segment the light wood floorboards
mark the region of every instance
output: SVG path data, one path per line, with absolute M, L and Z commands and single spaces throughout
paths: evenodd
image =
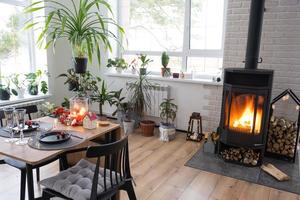
M 180 132 L 175 140 L 169 143 L 160 142 L 157 137 L 146 138 L 138 134 L 134 134 L 129 137 L 130 149 L 130 156 L 132 172 L 137 185 L 135 189 L 137 196 L 139 200 L 207 200 L 263 200 L 300 200 L 300 196 L 290 193 L 230 178 L 198 170 L 184 166 L 185 162 L 198 150 L 201 145 L 193 142 L 189 142 L 185 141 L 185 135 Z M 0 200 L 19 200 L 19 189 L 20 175 L 19 171 L 6 165 L 0 165 Z M 41 168 L 41 179 L 55 175 L 58 171 L 58 163 L 56 162 Z M 121 192 L 121 200 L 128 200 L 126 193 Z M 36 184 L 36 195 L 39 195 L 38 187 Z

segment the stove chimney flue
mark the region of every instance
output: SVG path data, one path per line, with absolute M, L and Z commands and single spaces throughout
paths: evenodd
M 261 37 L 264 11 L 265 7 L 265 0 L 251 0 L 251 5 L 249 23 L 248 35 L 247 46 L 245 62 L 245 68 L 248 69 L 256 69 L 260 59 L 259 56 Z

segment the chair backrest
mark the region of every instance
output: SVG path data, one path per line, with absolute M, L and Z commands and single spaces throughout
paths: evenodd
M 0 110 L 0 124 L 2 128 L 3 126 L 3 119 L 5 118 L 4 111 L 2 110 Z
M 30 105 L 28 106 L 18 107 L 15 109 L 26 109 L 26 113 L 28 116 L 29 120 L 32 120 L 31 114 L 39 112 L 38 111 L 37 105 Z
M 128 143 L 128 137 L 124 137 L 124 138 L 116 142 L 99 146 L 93 146 L 88 148 L 86 153 L 86 157 L 91 158 L 97 158 L 96 167 L 93 179 L 91 195 L 91 200 L 97 200 L 97 191 L 99 171 L 99 166 L 103 167 L 103 181 L 104 193 L 115 189 L 119 186 L 125 183 L 128 179 L 132 178 L 130 170 L 129 158 Z M 109 182 L 110 186 L 107 185 Z

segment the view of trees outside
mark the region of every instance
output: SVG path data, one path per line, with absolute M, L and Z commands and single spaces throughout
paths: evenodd
M 23 8 L 3 3 L 0 3 L 1 8 L 0 17 L 1 21 L 0 22 L 0 70 L 2 77 L 16 72 L 28 72 L 30 68 L 29 62 L 30 63 L 28 43 L 28 34 L 21 33 L 23 21 L 22 23 L 21 19 L 25 19 L 22 16 L 22 9 Z
M 125 27 L 128 43 L 125 49 L 131 51 L 145 51 L 149 52 L 153 51 L 160 52 L 165 51 L 172 52 L 183 53 L 183 46 L 184 34 L 187 34 L 184 28 L 185 18 L 186 0 L 165 0 L 161 1 L 153 0 L 129 0 L 127 1 L 121 1 L 121 12 L 120 14 L 121 24 Z M 190 26 L 190 48 L 204 50 L 221 50 L 223 39 L 223 30 L 224 0 L 191 0 Z M 217 71 L 222 65 L 222 58 L 206 58 L 200 55 L 196 57 L 188 58 L 188 62 L 187 71 Z M 170 67 L 180 72 L 182 65 L 182 59 L 185 54 L 179 57 L 170 57 Z M 150 56 L 154 60 L 151 64 L 151 70 L 160 71 L 160 56 Z

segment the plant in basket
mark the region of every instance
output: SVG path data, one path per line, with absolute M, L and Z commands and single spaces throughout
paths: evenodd
M 162 121 L 160 124 L 160 129 L 159 127 L 160 133 L 160 140 L 164 141 L 168 141 L 174 139 L 175 137 L 176 130 L 174 124 L 174 120 L 175 120 L 178 107 L 177 105 L 173 103 L 173 100 L 175 99 L 166 98 L 160 105 L 160 117 Z

